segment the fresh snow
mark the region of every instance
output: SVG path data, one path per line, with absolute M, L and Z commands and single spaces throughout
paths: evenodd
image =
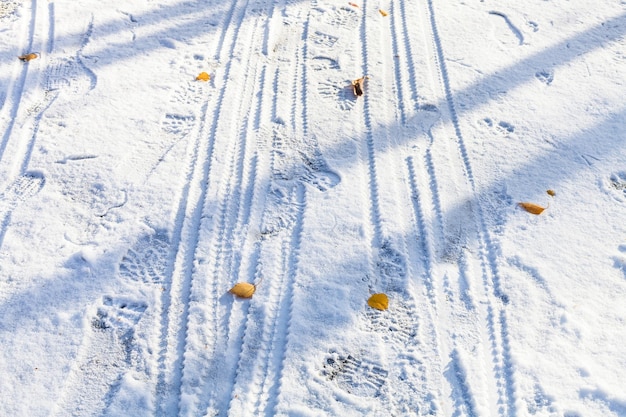
M 561 417 L 626 416 L 626 0 L 581 0 L 415 0 L 278 0 L 136 1 L 2 0 L 0 4 L 0 416 L 557 416 Z M 227 291 L 238 281 L 257 285 L 252 299 L 238 299 Z M 389 295 L 389 310 L 373 310 L 366 302 L 374 292 Z M 548 207 L 538 216 L 522 210 L 520 201 Z M 364 96 L 354 97 L 350 82 L 364 76 Z M 27 63 L 17 58 L 32 51 L 39 56 Z M 202 71 L 211 75 L 209 82 L 195 81 Z

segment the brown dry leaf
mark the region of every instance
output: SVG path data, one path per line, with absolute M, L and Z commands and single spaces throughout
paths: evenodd
M 386 10 L 379 9 L 379 13 L 384 17 L 388 16 L 388 12 L 384 11 Z
M 201 72 L 196 78 L 196 80 L 201 81 L 208 81 L 210 80 L 210 76 L 209 74 L 205 72 Z
M 355 3 L 351 2 L 347 3 L 351 6 L 358 8 L 359 6 Z
M 367 302 L 369 306 L 375 309 L 380 310 L 387 310 L 389 301 L 387 295 L 383 293 L 376 293 L 378 294 L 373 294 L 368 300 Z
M 547 189 L 547 194 L 553 197 L 556 195 L 555 191 L 551 189 L 549 189 L 548 191 Z
M 229 292 L 241 298 L 251 298 L 256 290 L 256 286 L 249 283 L 242 282 L 235 284 L 229 291 Z
M 362 78 L 356 79 L 352 81 L 353 93 L 354 91 L 355 96 L 362 96 L 364 93 L 364 82 L 367 77 L 363 76 Z
M 38 58 L 38 54 L 34 53 L 30 53 L 17 57 L 21 60 L 25 62 Z
M 540 206 L 536 204 L 527 202 L 521 202 L 517 204 L 528 212 L 537 215 L 541 214 L 545 209 L 545 207 Z

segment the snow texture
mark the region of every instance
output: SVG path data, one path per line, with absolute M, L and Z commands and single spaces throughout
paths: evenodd
M 626 417 L 626 301 L 626 1 L 383 0 L 141 0 L 132 2 L 47 0 L 0 1 L 0 416 L 495 416 Z M 252 299 L 238 299 L 227 291 L 240 281 L 257 285 Z M 366 301 L 375 292 L 389 295 L 388 310 L 370 309 Z M 539 216 L 522 210 L 520 201 L 547 207 Z M 363 77 L 363 96 L 354 95 L 352 81 Z M 38 56 L 26 63 L 17 58 L 30 52 Z M 211 75 L 207 82 L 195 79 L 202 71 Z

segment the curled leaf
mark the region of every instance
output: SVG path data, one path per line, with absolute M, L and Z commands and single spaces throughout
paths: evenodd
M 201 81 L 208 81 L 210 80 L 210 76 L 209 74 L 205 72 L 201 72 L 196 78 L 196 80 Z
M 380 310 L 387 310 L 388 306 L 388 298 L 386 294 L 382 293 L 376 293 L 378 294 L 373 294 L 368 300 L 367 302 L 369 306 L 375 309 Z
M 27 53 L 29 54 L 22 55 L 18 57 L 21 60 L 25 62 L 38 58 L 38 54 L 34 53 Z
M 353 93 L 354 91 L 355 96 L 362 96 L 364 93 L 364 82 L 367 77 L 363 76 L 362 78 L 356 79 L 352 81 Z
M 384 11 L 386 10 L 379 9 L 379 13 L 384 17 L 388 16 L 388 12 Z
M 521 202 L 517 204 L 528 212 L 537 215 L 541 214 L 545 209 L 545 207 L 540 206 L 536 204 L 527 202 Z
M 248 283 L 241 282 L 236 284 L 229 291 L 229 292 L 241 298 L 251 298 L 256 290 L 256 286 L 252 284 Z
M 555 191 L 551 189 L 548 189 L 547 192 L 547 194 L 553 197 L 556 195 Z

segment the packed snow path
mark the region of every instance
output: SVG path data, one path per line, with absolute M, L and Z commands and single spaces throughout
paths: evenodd
M 15 416 L 336 416 L 624 416 L 626 254 L 626 161 L 624 104 L 626 4 L 543 1 L 514 6 L 505 1 L 371 0 L 355 3 L 333 0 L 144 1 L 134 4 L 30 0 L 0 2 L 0 376 L 0 415 Z M 238 299 L 227 291 L 238 281 L 257 285 L 252 299 Z M 374 310 L 365 303 L 372 293 L 387 293 L 389 310 Z M 520 201 L 532 201 L 548 209 L 538 217 L 519 209 Z M 364 76 L 364 95 L 354 95 L 351 82 Z M 210 75 L 208 82 L 195 79 L 202 71 Z M 16 59 L 32 51 L 35 60 Z

